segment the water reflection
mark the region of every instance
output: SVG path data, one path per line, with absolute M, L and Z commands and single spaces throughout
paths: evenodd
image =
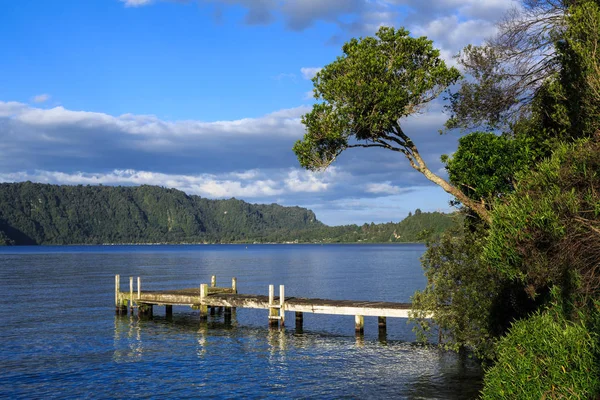
M 379 398 L 431 398 L 460 399 L 477 397 L 481 372 L 473 360 L 436 349 L 399 341 L 376 339 L 357 334 L 352 341 L 349 336 L 315 332 L 298 332 L 281 328 L 238 326 L 215 316 L 201 323 L 197 314 L 174 314 L 173 321 L 158 315 L 151 322 L 131 316 L 116 316 L 114 320 L 114 345 L 113 360 L 118 363 L 147 362 L 149 346 L 155 354 L 158 340 L 168 353 L 185 354 L 185 349 L 192 350 L 195 360 L 192 370 L 196 371 L 196 378 L 207 382 L 197 382 L 194 387 L 202 393 L 223 394 L 210 389 L 210 382 L 229 379 L 232 374 L 250 386 L 260 375 L 266 396 L 283 395 L 329 397 L 341 396 Z M 238 395 L 245 396 L 244 384 L 240 385 Z M 198 361 L 208 368 L 198 369 Z M 322 387 L 314 387 L 314 382 L 322 382 Z
M 141 329 L 137 317 L 120 315 L 115 315 L 114 320 L 114 347 L 113 360 L 116 362 L 134 362 L 142 360 L 143 351 L 143 347 Z M 122 347 L 124 343 L 126 347 Z

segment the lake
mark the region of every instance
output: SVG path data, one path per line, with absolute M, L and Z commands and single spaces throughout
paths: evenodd
M 305 314 L 303 333 L 294 332 L 293 314 L 288 315 L 289 325 L 283 330 L 268 329 L 267 310 L 238 309 L 233 324 L 224 324 L 222 316 L 209 316 L 208 324 L 200 325 L 198 312 L 188 307 L 174 307 L 173 320 L 166 320 L 164 307 L 155 307 L 153 320 L 140 319 L 136 316 L 116 316 L 114 308 L 114 274 L 121 274 L 122 290 L 126 290 L 129 276 L 142 277 L 142 290 L 197 287 L 216 274 L 218 286 L 228 286 L 235 275 L 240 293 L 268 294 L 268 284 L 285 285 L 286 296 L 357 300 L 408 302 L 413 292 L 426 284 L 419 260 L 426 247 L 416 244 L 395 245 L 246 245 L 68 246 L 0 247 L 0 268 L 2 324 L 0 328 L 1 348 L 0 397 L 7 398 L 269 398 L 361 398 L 459 399 L 476 397 L 481 385 L 482 370 L 470 359 L 416 344 L 412 328 L 404 319 L 388 318 L 387 339 L 378 338 L 377 318 L 365 317 L 365 336 L 357 339 L 354 333 L 354 317 Z

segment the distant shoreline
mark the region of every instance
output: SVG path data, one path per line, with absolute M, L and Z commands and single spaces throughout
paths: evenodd
M 275 242 L 253 243 L 247 243 L 234 242 L 230 243 L 110 243 L 92 244 L 86 243 L 76 244 L 46 244 L 20 245 L 0 245 L 0 248 L 5 247 L 29 247 L 54 246 L 58 247 L 79 246 L 180 246 L 223 245 L 237 245 L 241 246 L 264 245 L 386 245 L 425 244 L 425 242 L 326 242 L 322 243 L 304 242 L 295 243 L 291 242 Z

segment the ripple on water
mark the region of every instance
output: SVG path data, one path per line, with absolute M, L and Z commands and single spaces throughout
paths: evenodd
M 200 326 L 196 312 L 176 307 L 173 321 L 167 321 L 161 308 L 153 320 L 140 320 L 136 317 L 114 317 L 112 308 L 115 272 L 127 276 L 142 276 L 146 288 L 194 286 L 217 271 L 218 280 L 238 276 L 239 288 L 248 293 L 262 293 L 270 283 L 285 284 L 288 295 L 374 300 L 407 301 L 414 290 L 422 287 L 424 280 L 418 261 L 424 247 L 412 246 L 254 246 L 247 251 L 236 246 L 180 246 L 151 249 L 102 247 L 97 246 L 24 250 L 9 254 L 0 253 L 0 278 L 4 295 L 0 300 L 3 311 L 3 323 L 0 328 L 2 371 L 0 375 L 0 398 L 187 398 L 194 397 L 245 398 L 430 398 L 457 399 L 474 397 L 480 385 L 481 371 L 472 360 L 409 343 L 415 339 L 405 321 L 388 319 L 388 338 L 384 343 L 377 341 L 376 319 L 366 319 L 366 337 L 357 340 L 353 334 L 353 318 L 305 315 L 302 335 L 289 328 L 283 331 L 267 329 L 264 310 L 239 310 L 232 326 L 227 326 L 218 318 L 212 318 L 206 326 Z

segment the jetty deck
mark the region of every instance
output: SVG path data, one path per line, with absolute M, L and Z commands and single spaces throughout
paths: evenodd
M 364 316 L 378 317 L 379 330 L 385 330 L 386 324 L 386 318 L 407 318 L 411 308 L 411 303 L 344 300 L 335 300 L 295 297 L 285 297 L 285 289 L 283 285 L 279 285 L 279 296 L 275 296 L 274 285 L 269 285 L 269 295 L 240 294 L 237 290 L 237 280 L 233 277 L 231 287 L 216 287 L 216 276 L 211 277 L 211 284 L 201 284 L 196 288 L 191 288 L 174 290 L 146 291 L 141 291 L 141 278 L 137 277 L 137 290 L 134 291 L 133 277 L 130 277 L 129 291 L 120 291 L 120 277 L 118 274 L 115 278 L 115 302 L 118 313 L 127 313 L 127 304 L 133 313 L 135 307 L 141 315 L 152 315 L 152 306 L 165 306 L 167 316 L 172 315 L 172 306 L 189 306 L 200 311 L 200 319 L 205 320 L 209 313 L 214 314 L 215 310 L 224 311 L 226 319 L 236 308 L 245 308 L 264 309 L 269 311 L 268 318 L 270 325 L 285 325 L 285 312 L 295 312 L 296 328 L 302 328 L 303 313 L 338 315 L 354 315 L 356 332 L 361 334 L 364 330 Z

